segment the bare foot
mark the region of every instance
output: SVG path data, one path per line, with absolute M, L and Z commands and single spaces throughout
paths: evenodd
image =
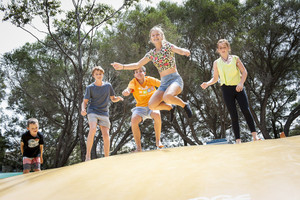
M 142 152 L 142 149 L 137 149 L 133 151 L 131 152 L 133 153 Z
M 236 144 L 241 144 L 241 139 L 237 139 L 236 142 Z
M 257 136 L 257 132 L 252 132 L 251 135 L 252 133 L 253 141 L 258 141 L 259 140 Z

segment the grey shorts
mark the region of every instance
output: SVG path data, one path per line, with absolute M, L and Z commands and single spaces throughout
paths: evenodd
M 110 128 L 111 124 L 110 123 L 109 117 L 108 116 L 100 115 L 94 113 L 90 113 L 86 116 L 88 117 L 88 121 L 89 123 L 91 122 L 95 122 L 101 126 L 103 126 L 109 128 Z
M 151 116 L 152 110 L 149 109 L 149 107 L 136 107 L 131 110 L 132 111 L 132 115 L 136 115 L 134 114 L 141 116 L 144 122 L 147 119 L 152 119 Z
M 176 72 L 175 73 L 169 74 L 161 78 L 161 84 L 159 88 L 157 89 L 161 91 L 166 91 L 169 86 L 174 83 L 178 84 L 178 85 L 181 89 L 182 90 L 184 85 L 183 81 L 180 75 Z

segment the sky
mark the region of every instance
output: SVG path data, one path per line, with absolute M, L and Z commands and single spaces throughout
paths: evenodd
M 3 22 L 2 20 L 3 16 L 3 12 L 0 12 L 0 55 L 2 55 L 7 52 L 9 52 L 24 45 L 26 42 L 33 43 L 37 41 L 34 37 L 20 28 L 17 27 L 13 25 L 9 22 Z M 120 7 L 122 5 L 123 1 L 124 0 L 96 0 L 97 2 L 106 4 L 111 5 L 116 9 Z M 63 9 L 68 9 L 73 7 L 72 2 L 72 0 L 61 0 Z M 162 0 L 151 0 L 152 3 L 149 3 L 144 0 L 142 0 L 139 2 L 145 5 L 149 5 L 151 4 L 156 5 Z M 180 4 L 184 2 L 184 0 L 168 0 L 171 2 L 175 2 Z M 40 39 L 42 39 L 46 36 L 44 34 L 40 34 L 38 33 Z M 11 0 L 2 0 L 2 2 L 6 3 L 10 1 Z

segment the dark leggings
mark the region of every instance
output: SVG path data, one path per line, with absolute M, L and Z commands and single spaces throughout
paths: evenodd
M 250 111 L 246 93 L 244 89 L 240 92 L 236 92 L 236 86 L 230 86 L 222 85 L 221 87 L 223 95 L 224 100 L 227 108 L 231 117 L 233 130 L 236 139 L 240 139 L 240 131 L 238 119 L 238 115 L 236 105 L 236 100 L 235 102 L 236 99 L 238 103 L 249 127 L 251 132 L 256 132 L 253 118 Z

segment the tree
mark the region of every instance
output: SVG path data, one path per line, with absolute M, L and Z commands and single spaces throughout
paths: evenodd
M 300 116 L 300 105 L 297 106 L 293 109 L 289 115 L 287 120 L 284 126 L 284 132 L 286 136 L 289 136 L 289 133 L 290 127 L 293 121 Z
M 109 64 L 114 61 L 125 63 L 135 62 L 144 56 L 153 47 L 149 42 L 149 31 L 154 25 L 161 24 L 164 28 L 167 40 L 177 45 L 190 49 L 192 54 L 190 59 L 180 56 L 176 56 L 177 68 L 184 80 L 185 86 L 180 98 L 191 103 L 194 114 L 193 118 L 187 119 L 184 111 L 177 107 L 175 120 L 170 123 L 167 111 L 162 111 L 162 138 L 165 146 L 199 145 L 213 138 L 231 138 L 231 121 L 221 95 L 219 86 L 215 85 L 204 91 L 200 87 L 201 82 L 211 79 L 213 61 L 219 56 L 215 53 L 216 42 L 223 37 L 231 41 L 233 54 L 239 55 L 249 73 L 245 84 L 251 110 L 258 128 L 265 138 L 277 137 L 280 129 L 285 128 L 286 133 L 297 134 L 299 128 L 293 125 L 299 118 L 299 23 L 299 3 L 295 1 L 250 0 L 241 5 L 238 0 L 222 0 L 218 1 L 204 0 L 188 0 L 182 5 L 162 1 L 157 8 L 137 6 L 133 9 L 128 10 L 117 19 L 112 17 L 117 13 L 106 6 L 87 1 L 87 5 L 81 5 L 73 0 L 74 10 L 66 12 L 66 16 L 59 18 L 59 4 L 55 1 L 30 1 L 11 3 L 6 9 L 6 19 L 25 29 L 23 25 L 31 23 L 31 14 L 40 15 L 47 28 L 47 37 L 34 44 L 27 44 L 15 51 L 4 55 L 2 64 L 7 70 L 6 77 L 12 90 L 9 99 L 9 104 L 12 109 L 21 113 L 26 117 L 34 115 L 39 119 L 48 142 L 44 155 L 53 158 L 53 163 L 46 163 L 47 167 L 56 167 L 79 162 L 79 158 L 84 159 L 85 149 L 84 139 L 87 134 L 87 124 L 80 114 L 80 106 L 85 86 L 92 82 L 90 67 L 100 64 L 105 70 L 105 80 L 111 82 L 117 94 L 121 93 L 133 76 L 131 71 L 115 71 Z M 134 145 L 130 125 L 131 108 L 135 106 L 131 96 L 122 103 L 117 103 L 110 106 L 110 118 L 112 125 L 110 130 L 112 154 L 130 152 Z M 149 120 L 142 124 L 143 147 L 150 150 L 154 145 L 153 123 Z M 101 133 L 96 137 L 92 152 L 92 158 L 101 157 Z M 150 62 L 147 66 L 147 74 L 159 78 L 157 71 Z M 249 132 L 245 122 L 240 124 L 242 132 Z M 242 134 L 244 141 L 249 141 L 249 134 Z M 11 134 L 20 135 L 20 130 L 16 133 L 10 129 Z M 98 29 L 101 24 L 107 24 L 102 30 Z
M 250 93 L 254 95 L 255 101 L 260 103 L 258 104 L 254 103 L 252 113 L 259 128 L 266 139 L 271 139 L 270 130 L 272 119 L 275 115 L 269 115 L 269 111 L 279 109 L 282 115 L 288 105 L 294 101 L 299 94 L 298 83 L 296 76 L 299 71 L 299 54 L 300 47 L 299 38 L 300 32 L 299 15 L 300 3 L 297 1 L 274 1 L 267 0 L 263 1 L 247 1 L 242 23 L 244 31 L 239 34 L 235 41 L 244 49 L 243 58 L 249 72 L 248 81 L 250 88 Z M 259 112 L 259 116 L 255 113 Z M 277 118 L 275 121 L 281 120 Z
M 47 47 L 47 50 L 52 49 L 64 56 L 64 61 L 67 66 L 73 68 L 65 68 L 64 72 L 72 78 L 64 81 L 68 81 L 72 80 L 73 91 L 64 95 L 72 102 L 72 107 L 77 110 L 69 113 L 73 116 L 77 117 L 78 121 L 74 122 L 69 121 L 68 126 L 61 127 L 67 134 L 61 134 L 58 144 L 63 140 L 68 141 L 68 135 L 75 133 L 72 137 L 79 139 L 81 150 L 81 159 L 84 160 L 85 152 L 85 144 L 84 135 L 85 135 L 83 118 L 80 114 L 80 106 L 82 102 L 83 94 L 84 76 L 86 78 L 90 65 L 94 64 L 89 60 L 91 46 L 98 28 L 102 25 L 111 21 L 122 9 L 127 8 L 133 4 L 137 0 L 126 0 L 122 6 L 116 11 L 107 5 L 101 4 L 96 4 L 96 1 L 88 1 L 84 6 L 82 1 L 72 1 L 74 6 L 74 10 L 66 12 L 64 20 L 60 17 L 63 12 L 60 8 L 60 2 L 55 0 L 51 1 L 45 0 L 31 0 L 27 1 L 13 1 L 6 6 L 1 5 L 1 10 L 5 12 L 5 16 L 3 20 L 10 22 L 33 35 L 24 25 L 34 26 L 32 21 L 35 16 L 40 17 L 46 29 L 48 35 L 47 39 L 43 41 L 37 38 L 40 43 Z M 56 154 L 58 159 L 60 154 L 70 154 L 71 149 L 65 152 L 58 148 Z M 62 158 L 62 161 L 58 161 L 55 166 L 63 166 L 67 160 Z M 61 108 L 67 110 L 71 108 L 63 104 Z M 53 120 L 51 116 L 46 116 Z M 74 142 L 71 146 L 75 146 Z M 39 106 L 45 106 L 44 104 Z
M 0 163 L 1 163 L 0 167 L 0 171 L 2 171 L 2 166 L 4 162 L 5 154 L 5 153 L 9 146 L 8 147 L 8 142 L 7 138 L 3 137 L 1 132 L 0 137 Z
M 17 131 L 16 126 L 19 122 L 18 118 L 16 117 L 10 117 L 7 115 L 2 115 L 3 122 L 2 127 L 5 131 L 5 133 L 0 137 L 1 143 L 1 149 L 3 154 L 0 156 L 4 156 L 1 159 L 1 165 L 3 172 L 20 171 L 22 171 L 22 157 L 20 148 L 20 144 L 21 140 L 20 137 L 20 133 Z

